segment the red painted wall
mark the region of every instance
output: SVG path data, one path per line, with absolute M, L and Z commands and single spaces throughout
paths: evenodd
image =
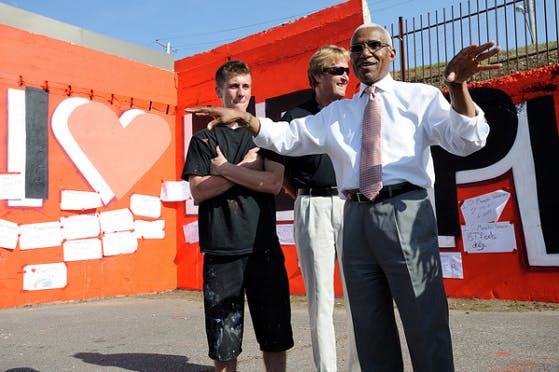
M 137 108 L 158 116 L 168 125 L 172 141 L 159 158 L 124 195 L 93 211 L 99 213 L 130 207 L 130 195 L 135 193 L 158 196 L 162 180 L 179 180 L 185 154 L 184 107 L 219 103 L 214 90 L 214 73 L 219 65 L 231 58 L 244 60 L 253 68 L 254 82 L 253 94 L 257 108 L 268 99 L 308 88 L 306 73 L 308 60 L 317 48 L 330 43 L 347 46 L 353 30 L 363 22 L 361 0 L 351 0 L 291 23 L 262 32 L 202 54 L 176 61 L 175 73 L 2 25 L 0 31 L 2 35 L 0 69 L 0 139 L 7 148 L 7 90 L 35 87 L 49 92 L 48 117 L 49 199 L 39 208 L 10 207 L 5 200 L 0 200 L 0 219 L 22 224 L 56 221 L 61 218 L 86 212 L 60 211 L 60 194 L 62 190 L 92 191 L 92 187 L 52 132 L 52 115 L 60 104 L 69 98 L 81 97 L 101 105 L 113 113 L 115 120 L 129 108 Z M 65 288 L 31 291 L 23 290 L 23 268 L 27 265 L 63 262 L 63 248 L 57 247 L 24 250 L 0 248 L 0 308 L 29 304 L 164 291 L 177 288 L 200 289 L 202 284 L 201 271 L 202 257 L 197 244 L 185 244 L 183 225 L 195 221 L 196 216 L 186 216 L 183 202 L 164 202 L 160 218 L 166 222 L 165 239 L 140 239 L 137 252 L 91 260 L 66 262 L 68 275 Z M 506 190 L 512 194 L 499 220 L 514 223 L 517 249 L 509 253 L 466 254 L 460 236 L 455 246 L 441 251 L 461 253 L 464 279 L 444 279 L 450 297 L 494 298 L 559 302 L 559 265 L 532 266 L 527 258 L 533 242 L 527 239 L 523 224 L 521 194 L 517 193 L 520 180 L 525 174 L 505 170 L 499 175 L 457 185 L 457 206 L 466 199 L 497 190 Z M 559 110 L 557 93 L 559 65 L 555 65 L 471 86 L 496 88 L 505 92 L 516 105 L 542 97 L 552 97 L 555 111 Z M 294 247 L 287 244 L 284 249 L 292 293 L 305 293 Z M 0 151 L 0 174 L 7 171 L 7 151 Z M 119 156 L 115 156 L 115 169 L 126 169 Z M 357 85 L 357 79 L 352 75 L 350 85 Z M 549 119 L 559 123 L 550 111 Z M 342 294 L 337 280 L 337 293 Z
M 220 65 L 230 59 L 239 59 L 247 63 L 251 68 L 253 76 L 253 84 L 252 93 L 257 104 L 268 98 L 309 88 L 306 72 L 309 59 L 319 47 L 329 44 L 335 44 L 348 47 L 354 29 L 363 23 L 362 0 L 352 0 L 323 10 L 291 23 L 262 32 L 204 53 L 176 61 L 175 68 L 178 78 L 177 134 L 177 163 L 182 164 L 184 157 L 183 122 L 180 116 L 184 108 L 202 105 L 221 105 L 215 94 L 215 72 Z M 197 244 L 179 244 L 177 250 L 178 288 L 201 289 L 202 283 L 201 271 L 202 257 Z M 304 293 L 302 278 L 297 263 L 295 246 L 284 246 L 291 291 L 298 294 Z M 184 207 L 178 210 L 177 234 L 182 233 L 182 226 L 195 220 L 192 216 L 184 216 Z M 358 80 L 351 75 L 350 86 L 358 85 Z M 351 87 L 348 91 L 348 97 L 354 93 Z M 342 287 L 337 283 L 338 293 Z M 178 167 L 179 178 L 182 167 Z
M 362 22 L 359 1 L 350 1 L 337 7 L 325 10 L 304 20 L 270 30 L 224 46 L 210 52 L 177 61 L 175 65 L 179 81 L 178 114 L 186 107 L 201 105 L 220 105 L 214 93 L 214 74 L 217 67 L 228 59 L 241 59 L 248 63 L 253 70 L 254 82 L 253 94 L 257 105 L 270 98 L 308 88 L 306 69 L 309 57 L 320 46 L 331 42 L 347 47 L 354 28 Z M 514 299 L 559 302 L 559 268 L 555 267 L 531 266 L 527 259 L 527 249 L 512 172 L 505 172 L 501 175 L 478 182 L 457 184 L 457 207 L 461 206 L 464 200 L 498 190 L 509 191 L 511 196 L 498 220 L 513 223 L 517 245 L 514 252 L 474 254 L 465 252 L 462 237 L 457 237 L 454 248 L 441 248 L 441 252 L 456 252 L 461 254 L 464 279 L 444 279 L 449 297 Z M 553 66 L 486 82 L 471 87 L 490 87 L 500 89 L 510 96 L 515 105 L 538 96 L 556 94 L 558 66 Z M 202 256 L 198 252 L 198 244 L 179 244 L 177 249 L 178 283 L 179 288 L 200 289 L 202 284 L 201 271 Z M 302 294 L 304 290 L 294 246 L 285 245 L 286 264 L 292 293 Z M 177 136 L 178 164 L 184 157 L 185 142 L 181 142 L 183 133 Z M 178 227 L 195 220 L 194 216 L 184 216 L 184 210 L 178 210 Z M 349 20 L 335 19 L 347 12 Z M 341 285 L 336 280 L 336 292 L 341 295 Z M 321 25 L 320 31 L 314 28 L 322 22 L 328 22 Z M 177 126 L 181 129 L 182 121 L 178 117 Z M 464 224 L 463 216 L 459 214 L 460 223 Z M 357 79 L 352 76 L 352 83 L 357 84 Z M 354 93 L 348 90 L 349 97 Z
M 465 199 L 502 189 L 511 193 L 511 198 L 503 211 L 499 221 L 509 221 L 514 224 L 517 250 L 509 253 L 474 254 L 462 253 L 464 279 L 445 279 L 446 292 L 450 297 L 463 298 L 503 299 L 559 302 L 559 269 L 558 265 L 540 266 L 531 265 L 527 257 L 527 244 L 531 243 L 525 235 L 519 208 L 519 196 L 516 191 L 515 183 L 522 183 L 524 178 L 531 176 L 529 171 L 514 173 L 510 170 L 500 176 L 477 182 L 458 186 L 458 202 L 460 206 Z M 546 96 L 552 96 L 555 113 L 559 112 L 559 103 L 557 89 L 559 85 L 559 65 L 546 67 L 495 79 L 484 83 L 472 84 L 471 88 L 482 87 L 489 87 L 501 90 L 507 94 L 515 105 Z M 544 115 L 550 121 L 554 123 L 559 133 L 559 121 L 552 111 Z M 464 252 L 462 240 L 458 240 L 455 251 Z M 537 211 L 538 206 L 530 204 L 530 208 Z M 545 124 L 541 122 L 529 124 L 535 126 Z M 530 157 L 532 155 L 525 152 L 522 156 Z M 461 214 L 460 218 L 462 225 L 465 221 Z M 537 192 L 534 188 L 530 192 Z

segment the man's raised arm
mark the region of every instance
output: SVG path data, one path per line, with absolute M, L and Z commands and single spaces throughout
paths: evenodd
M 186 108 L 185 111 L 200 116 L 211 116 L 215 119 L 208 123 L 207 128 L 210 130 L 217 126 L 223 126 L 231 123 L 236 122 L 242 127 L 245 127 L 253 136 L 257 135 L 260 129 L 260 123 L 259 119 L 248 112 L 245 112 L 233 109 L 221 107 L 203 106 L 192 108 Z

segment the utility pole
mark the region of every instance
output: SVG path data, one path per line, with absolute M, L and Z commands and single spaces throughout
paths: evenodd
M 169 41 L 165 43 L 162 43 L 158 38 L 157 40 L 156 38 L 155 43 L 164 48 L 167 54 L 171 54 L 175 52 L 177 51 L 173 49 L 172 50 L 171 44 Z
M 536 33 L 535 12 L 535 0 L 525 0 L 527 17 L 528 21 L 528 24 L 533 43 L 536 43 Z
M 527 30 L 530 36 L 533 45 L 536 41 L 536 34 L 535 11 L 535 7 L 534 0 L 524 0 L 524 6 L 516 6 L 515 10 L 523 15 Z

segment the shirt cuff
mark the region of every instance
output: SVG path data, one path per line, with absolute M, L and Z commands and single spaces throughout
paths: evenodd
M 490 128 L 486 120 L 484 112 L 478 105 L 474 103 L 476 114 L 476 116 L 472 118 L 458 113 L 451 107 L 450 117 L 453 123 L 452 130 L 463 139 L 472 142 L 483 141 L 487 138 Z
M 258 117 L 258 118 L 260 122 L 260 128 L 258 134 L 252 138 L 254 142 L 257 146 L 263 146 L 269 143 L 269 139 L 271 136 L 269 129 L 271 124 L 273 124 L 273 120 L 263 117 Z

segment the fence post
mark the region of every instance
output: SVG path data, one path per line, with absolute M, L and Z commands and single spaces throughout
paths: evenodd
M 404 36 L 404 23 L 403 18 L 401 15 L 398 22 L 399 24 L 399 33 L 400 55 L 400 64 L 401 74 L 400 72 L 401 81 L 406 81 L 406 69 L 405 56 L 404 39 L 403 34 Z

